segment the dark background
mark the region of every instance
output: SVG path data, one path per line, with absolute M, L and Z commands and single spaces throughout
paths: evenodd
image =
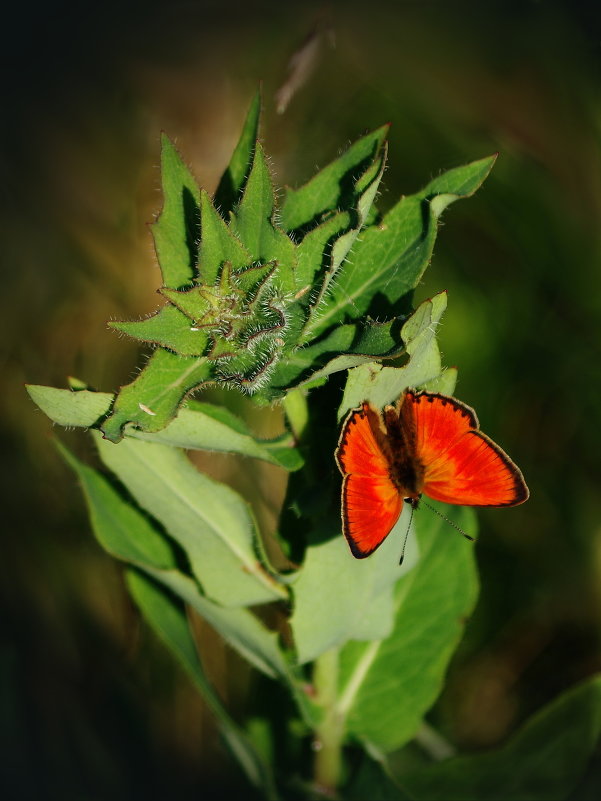
M 483 585 L 481 599 L 432 720 L 466 751 L 497 745 L 533 710 L 600 667 L 601 606 L 600 392 L 601 388 L 601 148 L 601 26 L 593 4 L 537 2 L 472 2 L 284 4 L 164 3 L 19 5 L 3 20 L 0 142 L 2 389 L 1 437 L 2 507 L 0 706 L 6 798 L 230 798 L 237 780 L 211 721 L 187 680 L 141 623 L 123 588 L 120 568 L 95 545 L 75 479 L 57 456 L 50 434 L 61 434 L 82 456 L 90 453 L 83 434 L 57 432 L 26 397 L 24 381 L 61 386 L 72 374 L 107 392 L 132 378 L 138 349 L 106 330 L 106 319 L 133 318 L 156 309 L 159 274 L 146 225 L 160 208 L 159 133 L 169 132 L 202 185 L 213 190 L 235 144 L 245 112 L 259 81 L 263 81 L 265 143 L 278 184 L 302 182 L 367 129 L 392 121 L 388 169 L 379 203 L 383 208 L 445 169 L 500 151 L 498 163 L 478 195 L 447 210 L 432 264 L 416 296 L 417 301 L 448 288 L 450 304 L 439 333 L 446 362 L 461 368 L 456 395 L 477 409 L 483 428 L 509 451 L 524 471 L 533 497 L 523 508 L 482 513 L 478 554 Z M 253 683 L 237 658 L 210 637 L 204 651 L 208 669 L 234 713 L 242 715 Z M 276 114 L 275 92 L 286 82 L 288 60 L 313 32 L 315 70 L 281 115 Z

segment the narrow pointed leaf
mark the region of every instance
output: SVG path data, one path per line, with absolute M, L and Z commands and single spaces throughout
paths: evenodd
M 322 311 L 317 332 L 324 330 L 329 326 L 357 318 L 367 312 L 376 293 L 393 305 L 417 285 L 431 258 L 441 211 L 453 200 L 472 195 L 485 178 L 494 163 L 494 156 L 444 173 L 415 195 L 404 197 L 385 215 L 381 222 L 365 229 L 354 247 L 349 261 L 341 271 Z M 436 198 L 443 195 L 442 199 L 436 202 Z
M 343 154 L 318 173 L 308 182 L 298 189 L 288 188 L 280 211 L 280 224 L 286 231 L 292 231 L 316 222 L 323 213 L 336 208 L 345 210 L 353 206 L 349 204 L 349 189 L 376 157 L 386 138 L 389 126 L 383 126 L 354 142 Z
M 216 281 L 221 267 L 225 261 L 229 262 L 233 270 L 237 270 L 251 264 L 253 260 L 249 252 L 227 226 L 222 218 L 217 212 L 206 192 L 201 191 L 201 202 L 202 238 L 200 245 L 199 270 L 199 281 L 204 284 L 211 285 Z
M 157 530 L 156 526 L 143 514 L 99 472 L 76 459 L 65 446 L 57 441 L 57 446 L 64 459 L 76 473 L 81 484 L 89 511 L 93 531 L 101 546 L 110 554 L 120 559 L 141 567 L 149 566 L 158 569 L 167 569 L 175 567 L 175 558 L 173 549 L 167 538 Z
M 258 90 L 249 108 L 240 137 L 229 164 L 221 179 L 215 194 L 214 201 L 222 216 L 226 219 L 236 204 L 243 188 L 251 166 L 256 141 L 258 137 L 261 106 L 261 96 Z
M 270 769 L 245 734 L 230 717 L 208 679 L 200 662 L 182 605 L 145 577 L 133 571 L 129 571 L 127 579 L 129 589 L 144 618 L 173 653 L 187 672 L 216 718 L 221 734 L 249 780 L 253 785 L 262 789 L 267 798 L 275 798 L 273 778 Z
M 161 269 L 164 285 L 176 288 L 190 283 L 194 279 L 198 253 L 198 243 L 200 239 L 200 216 L 199 212 L 200 194 L 197 184 L 172 142 L 163 134 L 161 140 L 161 176 L 163 191 L 163 207 L 157 222 L 153 224 L 152 229 L 157 255 Z
M 170 349 L 182 356 L 201 356 L 206 352 L 208 338 L 206 332 L 193 325 L 192 321 L 179 309 L 173 305 L 169 304 L 160 309 L 157 313 L 145 319 L 137 321 L 110 321 L 109 327 L 140 341 Z

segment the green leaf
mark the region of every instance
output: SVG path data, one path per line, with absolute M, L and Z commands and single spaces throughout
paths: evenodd
M 601 676 L 596 676 L 566 692 L 531 718 L 502 748 L 488 753 L 453 758 L 407 774 L 402 779 L 414 799 L 426 801 L 443 796 L 450 801 L 564 801 L 575 787 L 601 737 Z
M 208 679 L 200 662 L 184 611 L 181 605 L 146 577 L 132 571 L 127 576 L 128 587 L 138 607 L 149 624 L 181 663 L 200 692 L 204 700 L 216 717 L 221 734 L 249 780 L 255 786 L 263 789 L 266 798 L 273 799 L 277 797 L 271 770 L 254 747 L 243 730 L 238 727 L 228 714 Z
M 140 341 L 170 349 L 180 355 L 199 357 L 205 353 L 207 346 L 208 339 L 206 331 L 194 326 L 191 320 L 182 311 L 169 303 L 151 316 L 145 319 L 137 321 L 109 321 L 109 327 Z
M 424 301 L 404 323 L 400 333 L 409 361 L 403 367 L 390 367 L 371 363 L 357 367 L 349 372 L 342 401 L 338 411 L 339 420 L 343 417 L 349 409 L 357 407 L 366 399 L 379 408 L 395 401 L 406 388 L 419 386 L 440 376 L 442 371 L 440 354 L 436 340 L 436 329 L 446 308 L 447 302 L 446 292 L 442 292 L 432 298 Z
M 36 385 L 26 385 L 26 390 L 33 401 L 53 422 L 66 427 L 74 426 L 87 428 L 98 424 L 110 410 L 114 395 L 86 390 L 80 390 L 76 391 Z
M 195 402 L 193 409 L 182 409 L 174 420 L 162 431 L 150 434 L 138 432 L 134 429 L 126 431 L 126 435 L 139 439 L 187 449 L 195 449 L 234 453 L 263 460 L 281 466 L 290 471 L 299 469 L 303 464 L 303 460 L 298 450 L 293 447 L 293 439 L 289 432 L 271 441 L 263 441 L 253 438 L 244 421 L 222 407 L 206 403 Z
M 272 387 L 276 390 L 298 386 L 309 381 L 326 377 L 334 373 L 354 367 L 365 362 L 373 363 L 374 358 L 390 357 L 398 355 L 404 348 L 400 333 L 400 321 L 392 320 L 384 323 L 352 324 L 338 327 L 313 344 L 297 350 L 279 363 L 274 372 L 271 382 Z
M 176 447 L 239 454 L 276 464 L 290 471 L 298 470 L 303 464 L 303 459 L 294 445 L 293 437 L 287 432 L 272 440 L 260 440 L 253 437 L 244 421 L 224 408 L 210 404 L 195 402 L 193 409 L 182 409 L 176 418 L 163 429 L 157 432 L 143 432 L 129 426 L 125 430 L 125 436 Z M 114 397 L 107 393 L 99 393 L 86 390 L 74 391 L 33 385 L 29 385 L 27 389 L 34 402 L 56 423 L 68 427 L 96 427 L 109 411 Z
M 424 390 L 431 392 L 434 392 L 446 395 L 453 395 L 457 380 L 458 369 L 453 367 L 449 368 L 443 369 L 439 376 L 422 384 Z
M 280 210 L 280 224 L 286 231 L 292 231 L 305 226 L 319 219 L 322 214 L 333 209 L 347 210 L 353 207 L 354 185 L 367 166 L 374 161 L 386 138 L 389 126 L 385 125 L 379 128 L 356 141 L 338 158 L 298 189 L 286 188 L 286 194 Z
M 251 255 L 252 261 L 264 263 L 276 260 L 280 266 L 278 276 L 285 291 L 296 291 L 295 283 L 292 271 L 296 258 L 294 242 L 280 229 L 273 226 L 273 218 L 275 203 L 272 181 L 262 146 L 257 142 L 254 155 L 252 168 L 240 203 L 232 216 L 230 225 Z
M 166 538 L 151 520 L 101 474 L 77 460 L 63 445 L 57 443 L 60 452 L 79 477 L 86 500 L 94 533 L 101 546 L 111 555 L 143 570 L 191 606 L 220 633 L 223 638 L 253 665 L 270 677 L 289 677 L 287 662 L 280 648 L 278 634 L 270 631 L 251 612 L 243 608 L 227 608 L 214 603 L 203 596 L 194 580 L 177 571 L 173 549 Z
M 408 518 L 404 513 L 387 539 L 368 560 L 358 560 L 353 557 L 343 536 L 339 535 L 323 543 L 308 547 L 303 566 L 293 584 L 294 611 L 290 622 L 299 664 L 311 661 L 321 654 L 350 640 L 376 640 L 388 636 L 392 630 L 395 612 L 394 601 L 394 583 L 414 566 L 417 556 L 413 544 L 409 545 L 403 565 L 399 565 L 402 538 L 408 524 Z
M 241 607 L 225 607 L 212 602 L 201 593 L 196 583 L 189 577 L 176 570 L 159 570 L 148 567 L 144 571 L 165 586 L 196 611 L 242 656 L 251 664 L 270 678 L 279 678 L 290 682 L 290 675 L 287 660 L 279 645 L 279 636 L 277 632 L 271 631 L 248 609 Z
M 240 496 L 232 490 L 197 471 L 182 451 L 158 444 L 127 439 L 117 446 L 95 435 L 95 439 L 102 461 L 122 482 L 141 506 L 149 512 L 182 547 L 188 556 L 193 573 L 210 599 L 226 606 L 244 606 L 286 598 L 287 593 L 260 561 L 261 545 L 250 509 Z
M 143 370 L 133 382 L 121 388 L 115 401 L 111 415 L 102 425 L 103 436 L 115 443 L 122 439 L 124 426 L 130 423 L 147 432 L 159 431 L 173 418 L 187 393 L 209 379 L 211 375 L 211 365 L 205 357 L 182 357 L 163 349 L 159 349 L 154 352 Z
M 243 188 L 251 166 L 255 145 L 258 135 L 261 106 L 261 96 L 258 90 L 251 104 L 245 120 L 242 132 L 229 164 L 221 179 L 216 191 L 214 199 L 215 206 L 219 209 L 222 216 L 226 219 L 236 204 Z
M 320 287 L 312 306 L 311 312 L 301 336 L 301 341 L 306 343 L 314 338 L 316 332 L 325 330 L 321 323 L 322 312 L 332 286 L 337 278 L 340 267 L 357 239 L 373 203 L 384 171 L 386 151 L 384 147 L 384 154 L 370 166 L 357 182 L 355 188 L 353 211 L 354 222 L 351 228 L 332 242 L 328 267 L 323 276 Z M 360 185 L 363 189 L 359 190 Z
M 495 156 L 444 173 L 415 195 L 404 197 L 386 214 L 381 222 L 366 228 L 354 246 L 350 259 L 337 276 L 337 280 L 320 311 L 319 326 L 314 333 L 325 330 L 329 327 L 366 314 L 376 294 L 393 305 L 417 285 L 431 258 L 441 210 L 453 200 L 472 195 L 485 178 L 494 163 Z M 437 203 L 436 199 L 444 189 L 444 198 Z
M 199 212 L 200 196 L 198 185 L 171 141 L 164 133 L 161 138 L 161 175 L 164 204 L 157 222 L 153 224 L 152 229 L 156 250 L 165 286 L 177 288 L 188 284 L 193 280 L 198 257 L 198 243 L 200 239 L 200 216 Z
M 200 245 L 199 272 L 199 279 L 203 284 L 210 285 L 215 283 L 224 262 L 229 262 L 233 270 L 239 270 L 252 264 L 253 259 L 250 253 L 228 227 L 215 209 L 207 194 L 203 189 L 201 198 L 202 239 Z
M 139 566 L 150 566 L 160 570 L 175 567 L 175 559 L 173 549 L 167 540 L 146 517 L 136 508 L 99 472 L 81 462 L 63 445 L 57 441 L 57 446 L 64 459 L 76 473 L 81 483 L 88 508 L 94 534 L 104 549 L 113 556 Z
M 439 694 L 450 658 L 462 633 L 465 619 L 474 607 L 477 593 L 477 578 L 473 547 L 430 510 L 422 507 L 414 517 L 420 556 L 416 567 L 400 579 L 395 587 L 394 606 L 394 626 L 391 634 L 385 639 L 368 643 L 349 642 L 341 651 L 340 662 L 341 677 L 338 706 L 339 713 L 346 721 L 348 734 L 371 744 L 377 749 L 387 752 L 400 747 L 413 737 L 424 715 Z M 475 519 L 471 510 L 444 506 L 444 513 L 465 531 L 473 535 L 475 531 Z

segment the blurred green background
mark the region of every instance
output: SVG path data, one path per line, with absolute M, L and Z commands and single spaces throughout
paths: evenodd
M 462 749 L 479 750 L 498 744 L 533 710 L 600 667 L 601 578 L 601 327 L 601 17 L 593 4 L 537 2 L 304 3 L 301 9 L 270 1 L 232 8 L 216 2 L 149 2 L 141 3 L 28 5 L 13 10 L 2 31 L 3 80 L 0 169 L 2 257 L 2 509 L 0 709 L 3 740 L 2 783 L 8 798 L 154 799 L 231 798 L 239 779 L 223 751 L 211 720 L 184 676 L 141 623 L 122 586 L 120 570 L 93 541 L 75 478 L 59 460 L 50 436 L 59 433 L 86 459 L 91 449 L 82 434 L 55 432 L 24 394 L 23 382 L 65 386 L 65 375 L 77 375 L 99 389 L 112 390 L 132 378 L 138 349 L 106 330 L 106 319 L 136 318 L 156 309 L 159 274 L 146 224 L 159 211 L 159 131 L 169 132 L 202 185 L 212 191 L 230 155 L 256 84 L 264 82 L 264 140 L 279 184 L 304 181 L 365 130 L 392 121 L 388 169 L 379 203 L 383 208 L 445 169 L 500 151 L 498 163 L 480 193 L 446 212 L 434 258 L 415 300 L 447 288 L 450 304 L 439 333 L 446 363 L 461 368 L 457 396 L 476 407 L 484 430 L 508 450 L 526 475 L 533 497 L 521 508 L 481 513 L 481 599 L 431 720 Z M 236 657 L 204 631 L 206 666 L 228 704 L 241 716 L 252 699 L 252 679 Z M 276 111 L 278 89 L 292 87 L 287 63 L 298 52 L 313 68 L 283 114 Z M 225 460 L 210 468 L 239 484 L 252 484 Z M 270 472 L 261 476 L 268 494 Z

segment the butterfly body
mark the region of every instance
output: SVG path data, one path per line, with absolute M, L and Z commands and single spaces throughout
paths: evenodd
M 342 499 L 343 530 L 355 557 L 362 558 L 373 552 L 392 529 L 401 513 L 404 499 L 416 507 L 422 493 L 433 499 L 453 504 L 481 506 L 513 506 L 527 500 L 528 490 L 520 471 L 503 450 L 479 430 L 478 420 L 472 409 L 454 398 L 436 393 L 406 391 L 394 405 L 386 406 L 382 412 L 367 402 L 351 412 L 344 422 L 335 458 L 343 476 Z

